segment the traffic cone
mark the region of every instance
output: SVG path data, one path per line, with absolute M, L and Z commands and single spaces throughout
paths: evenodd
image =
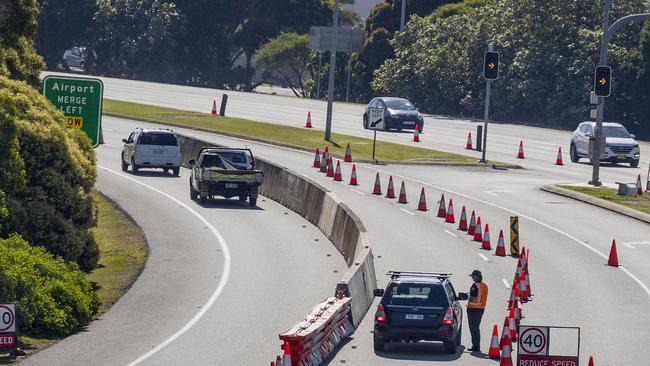
M 517 269 L 516 270 L 515 277 L 517 278 L 521 278 L 523 271 L 522 261 L 522 257 L 521 255 L 518 259 Z
M 507 316 L 506 315 L 502 331 L 502 335 L 500 339 L 499 346 L 501 348 L 507 344 L 511 345 L 509 337 L 509 320 Z
M 639 173 L 636 184 L 637 192 L 638 195 L 643 195 L 643 190 L 640 175 Z
M 509 310 L 509 317 L 513 319 L 515 323 L 515 327 L 519 328 L 519 322 L 516 317 L 515 312 L 515 311 L 514 307 L 509 307 L 508 312 Z
M 337 160 L 337 163 L 335 173 L 333 179 L 334 177 L 334 181 L 342 181 L 342 176 L 340 164 L 340 160 Z
M 591 356 L 589 357 L 588 366 L 594 366 L 594 363 L 593 356 Z
M 351 176 L 350 180 L 349 185 L 357 186 L 358 184 L 356 169 L 356 165 L 354 164 L 353 163 L 352 169 Z
M 525 159 L 524 158 L 523 141 L 520 140 L 519 149 L 518 153 L 517 158 L 521 159 Z
M 495 255 L 505 257 L 506 255 L 505 245 L 504 241 L 503 230 L 500 230 L 497 246 L 495 253 Z
M 497 324 L 494 324 L 490 346 L 488 354 L 489 358 L 495 359 L 499 359 L 500 357 L 500 349 L 499 344 L 498 329 Z
M 373 190 L 373 194 L 376 195 L 380 195 L 382 194 L 380 180 L 379 173 L 376 173 L 376 177 L 374 186 Z
M 278 355 L 277 355 L 275 364 L 277 365 L 275 366 L 283 366 L 283 361 L 282 356 Z
M 558 152 L 556 160 L 556 165 L 562 166 L 563 164 L 562 154 L 562 150 L 561 147 L 558 147 Z
M 399 193 L 398 203 L 404 204 L 408 203 L 406 195 L 405 185 L 404 181 L 401 182 L 400 195 Z
M 216 117 L 217 115 L 217 110 L 216 99 L 213 99 L 213 104 L 212 108 L 211 115 Z
M 499 366 L 513 366 L 511 355 L 511 350 L 512 348 L 510 340 L 507 334 L 506 335 L 507 340 L 506 343 L 508 343 L 504 345 L 501 352 L 501 357 Z
M 422 188 L 420 197 L 417 209 L 419 211 L 428 211 L 426 201 L 425 191 L 424 188 Z
M 468 235 L 473 236 L 475 233 L 476 222 L 475 211 L 472 211 L 470 219 L 469 226 L 467 232 Z
M 446 211 L 445 222 L 448 223 L 455 223 L 455 219 L 453 207 L 453 201 L 450 197 L 449 204 Z
M 528 302 L 529 300 L 529 293 L 527 283 L 526 276 L 527 275 L 523 274 L 519 282 L 520 298 L 522 302 Z
M 387 190 L 387 193 L 385 197 L 390 199 L 394 199 L 395 197 L 393 182 L 392 176 L 390 176 Z
M 292 365 L 291 354 L 291 350 L 290 343 L 286 341 L 285 340 L 284 347 L 284 354 L 282 358 L 282 365 L 285 366 L 285 365 L 288 366 Z
M 467 141 L 465 149 L 472 150 L 473 148 L 472 143 L 472 139 L 471 132 L 468 133 Z
M 477 219 L 475 227 L 474 237 L 474 241 L 478 242 L 482 242 L 483 236 L 482 237 L 481 224 L 481 220 L 479 215 L 477 218 Z
M 461 212 L 461 216 L 460 218 L 458 230 L 464 231 L 468 231 L 468 226 L 466 216 L 466 211 L 465 206 L 463 206 Z
M 439 202 L 439 208 L 438 212 L 437 217 L 443 218 L 447 218 L 446 217 L 445 198 L 443 193 Z
M 514 317 L 515 321 L 517 327 L 519 327 L 521 318 L 521 309 L 519 305 L 519 301 L 516 297 L 514 303 L 513 301 L 513 306 L 511 307 L 512 311 L 512 316 Z
M 309 110 L 305 126 L 305 128 L 312 128 L 311 114 Z
M 512 342 L 517 342 L 517 329 L 514 318 L 510 317 L 508 317 L 509 325 L 509 336 Z
M 483 234 L 482 245 L 482 249 L 487 250 L 491 250 L 491 246 L 489 234 L 489 225 L 487 224 L 485 224 L 485 230 Z
M 315 168 L 319 168 L 321 167 L 320 158 L 320 152 L 318 148 L 317 147 L 313 164 L 314 169 Z
M 326 155 L 326 159 L 330 159 L 329 158 L 330 155 L 328 146 L 326 146 L 324 152 L 325 157 Z
M 270 364 L 270 366 L 275 366 L 275 362 L 272 361 Z
M 351 143 L 347 143 L 346 152 L 344 158 L 344 162 L 352 162 L 352 158 L 350 144 Z
M 607 264 L 610 266 L 618 267 L 619 266 L 617 254 L 616 243 L 615 239 L 614 239 L 611 246 L 609 258 Z
M 420 142 L 419 135 L 419 126 L 420 125 L 416 124 L 413 137 L 413 142 Z
M 322 173 L 326 173 L 327 171 L 328 160 L 325 152 L 323 152 L 320 165 L 320 172 Z
M 332 179 L 335 175 L 333 163 L 333 160 L 331 156 L 329 156 L 328 161 L 327 167 L 327 171 L 326 176 L 328 177 L 332 177 Z

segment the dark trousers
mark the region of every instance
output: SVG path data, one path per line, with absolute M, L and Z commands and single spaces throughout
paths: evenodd
M 480 349 L 480 325 L 482 317 L 484 313 L 484 309 L 468 308 L 467 311 L 468 322 L 469 328 L 471 335 L 472 348 L 477 350 Z

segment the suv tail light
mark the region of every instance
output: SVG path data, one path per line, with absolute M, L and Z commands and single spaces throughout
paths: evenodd
M 378 323 L 385 323 L 386 321 L 386 316 L 383 305 L 381 304 L 379 304 L 375 316 L 375 321 Z
M 454 324 L 454 320 L 453 311 L 451 307 L 450 306 L 447 310 L 443 319 L 442 322 L 443 325 L 452 325 Z

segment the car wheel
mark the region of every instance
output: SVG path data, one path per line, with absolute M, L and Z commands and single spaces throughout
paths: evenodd
M 368 129 L 368 123 L 369 125 L 368 118 L 367 114 L 364 114 L 363 119 L 363 125 L 364 129 Z
M 239 199 L 239 201 L 246 201 L 247 197 L 247 195 L 242 195 L 238 197 Z
M 139 170 L 139 168 L 135 163 L 134 159 L 132 156 L 131 163 L 132 170 L 134 174 L 137 174 Z
M 128 164 L 124 161 L 124 157 L 122 152 L 121 155 L 121 167 L 122 171 L 126 172 L 128 169 Z
M 176 168 L 172 168 L 172 172 L 174 176 L 178 177 L 180 172 L 180 167 L 174 167 Z
M 638 167 L 639 163 L 639 160 L 631 160 L 630 163 L 630 167 L 634 168 Z
M 249 198 L 249 206 L 251 207 L 255 207 L 257 203 L 257 198 Z
M 82 60 L 79 65 L 79 67 L 81 71 L 85 71 L 85 64 Z
M 445 353 L 450 354 L 455 354 L 457 350 L 458 343 L 458 339 L 456 338 L 454 338 L 454 339 L 450 341 L 444 342 L 445 349 Z
M 579 162 L 580 158 L 577 154 L 576 146 L 573 144 L 571 144 L 570 147 L 570 160 L 574 163 L 575 163 Z
M 165 174 L 169 174 L 169 169 L 167 168 L 163 168 L 163 170 Z
M 67 61 L 64 60 L 63 62 L 63 66 L 64 70 L 68 70 L 69 72 L 70 68 L 70 67 Z
M 377 336 L 373 336 L 373 346 L 375 351 L 382 352 L 385 350 L 386 345 L 386 341 L 378 338 Z
M 461 345 L 462 343 L 462 329 L 459 328 L 457 334 L 456 341 L 458 345 Z
M 193 201 L 195 201 L 197 196 L 197 192 L 193 189 L 191 178 L 190 178 L 189 182 L 190 198 Z

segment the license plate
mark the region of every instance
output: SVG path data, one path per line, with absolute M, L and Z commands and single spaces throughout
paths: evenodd
M 226 188 L 236 189 L 238 187 L 236 183 L 226 183 L 225 185 L 225 189 Z
M 164 154 L 164 150 L 162 149 L 153 149 L 152 151 L 154 155 L 162 155 Z
M 404 125 L 415 125 L 415 122 L 410 121 L 406 121 L 405 120 Z
M 624 155 L 619 154 L 618 156 L 617 154 L 617 159 L 620 160 L 625 160 L 626 158 L 626 156 Z
M 424 316 L 420 314 L 406 314 L 406 319 L 409 320 L 423 320 L 424 318 Z

